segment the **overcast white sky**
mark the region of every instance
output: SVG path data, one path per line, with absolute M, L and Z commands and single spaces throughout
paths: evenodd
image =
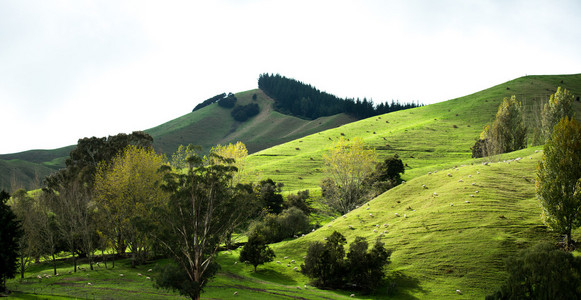
M 569 74 L 581 72 L 581 1 L 433 1 L 429 0 L 383 1 L 268 1 L 264 0 L 196 1 L 64 1 L 0 0 L 0 154 L 33 149 L 49 149 L 74 144 L 81 137 L 104 136 L 150 128 L 187 113 L 199 102 L 222 92 L 239 92 L 257 88 L 257 79 L 260 73 L 276 73 L 299 80 L 340 97 L 371 97 L 375 102 L 396 99 L 403 101 L 420 101 L 427 104 L 459 97 L 528 74 Z

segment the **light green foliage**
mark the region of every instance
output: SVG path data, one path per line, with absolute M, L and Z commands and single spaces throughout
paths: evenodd
M 567 246 L 571 245 L 571 231 L 581 225 L 581 125 L 577 120 L 564 117 L 554 128 L 544 148 L 543 160 L 539 163 L 537 170 L 536 191 L 542 207 L 544 221 L 557 231 L 567 236 Z
M 573 106 L 574 96 L 569 90 L 558 87 L 556 92 L 550 96 L 549 102 L 545 104 L 542 111 L 542 133 L 544 140 L 548 139 L 554 127 L 561 119 L 567 117 L 572 119 L 574 115 Z
M 163 156 L 156 154 L 152 148 L 141 148 L 130 145 L 121 152 L 108 164 L 99 164 L 95 177 L 94 197 L 98 207 L 101 219 L 100 230 L 109 240 L 111 245 L 121 252 L 126 244 L 129 247 L 134 257 L 133 263 L 142 262 L 146 259 L 146 251 L 150 244 L 149 232 L 153 223 L 153 214 L 156 208 L 164 205 L 167 201 L 167 194 L 161 190 L 159 185 L 163 177 L 163 173 L 158 172 L 164 161 Z
M 326 168 L 325 173 L 331 180 L 325 185 L 330 185 L 327 191 L 324 195 L 330 207 L 342 214 L 354 209 L 356 205 L 360 204 L 364 191 L 364 181 L 373 171 L 374 164 L 377 157 L 375 150 L 371 149 L 366 149 L 363 140 L 357 137 L 349 141 L 341 137 L 323 157 Z
M 487 156 L 505 153 L 525 148 L 527 145 L 527 129 L 524 122 L 522 107 L 522 103 L 517 100 L 515 95 L 509 98 L 505 98 L 499 107 L 494 121 L 490 127 L 486 126 L 481 135 L 481 140 L 487 140 L 484 151 Z

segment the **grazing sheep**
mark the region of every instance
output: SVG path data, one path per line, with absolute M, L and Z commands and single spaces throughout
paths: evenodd
M 295 260 L 291 260 L 291 263 L 295 263 Z
M 234 295 L 238 295 L 238 292 L 236 291 L 232 294 Z
M 290 267 L 290 264 L 285 265 L 288 267 Z
M 375 229 L 372 231 L 375 233 L 377 233 L 377 230 Z
M 450 203 L 450 206 L 453 206 L 453 203 Z
M 355 295 L 353 294 L 351 294 L 350 297 L 355 297 Z
M 470 201 L 466 200 L 465 203 L 470 203 Z
M 304 237 L 305 235 L 306 234 L 302 234 L 301 237 Z
M 478 172 L 477 170 L 477 174 L 480 174 L 479 170 Z
M 92 285 L 92 283 L 90 282 L 88 282 L 88 285 Z
M 350 229 L 353 229 L 353 226 L 352 225 L 348 225 L 349 230 Z
M 478 190 L 474 192 L 477 194 L 480 192 Z
M 460 183 L 464 181 L 461 179 L 459 179 L 458 182 L 460 182 Z
M 142 276 L 142 274 L 140 273 L 136 274 L 139 276 Z
M 367 207 L 366 210 L 369 210 L 370 208 L 371 207 Z
M 435 192 L 434 191 L 433 196 L 437 196 L 439 195 Z
M 473 177 L 471 176 L 473 175 L 468 175 L 469 178 Z
M 379 228 L 381 226 L 379 224 L 375 224 L 377 225 L 375 226 Z
M 297 238 L 298 238 L 298 235 L 295 235 L 292 237 Z
M 234 262 L 235 266 L 238 262 L 236 261 Z
M 298 270 L 298 267 L 294 267 L 293 270 L 296 271 Z
M 346 215 L 341 216 L 344 218 L 346 218 Z
M 151 280 L 151 278 L 150 277 L 146 277 L 146 280 Z
M 315 229 L 312 229 L 312 232 L 315 232 Z
M 38 280 L 39 279 L 42 279 L 42 276 L 41 275 L 37 275 Z
M 457 289 L 456 292 L 458 294 L 462 295 L 462 292 L 461 291 Z
M 152 269 L 148 269 L 147 272 L 152 272 Z
M 300 286 L 295 287 L 300 290 L 301 289 Z
M 470 194 L 470 197 L 474 197 L 474 195 Z
M 119 274 L 120 277 L 124 277 L 124 274 Z
M 285 256 L 284 259 L 288 259 L 288 256 Z
M 371 213 L 368 214 L 370 215 L 368 216 L 373 217 L 373 214 Z
M 404 214 L 404 218 L 407 218 L 407 214 Z
M 476 183 L 474 182 L 472 184 L 474 187 Z
M 276 261 L 277 264 L 281 264 L 281 262 L 280 261 Z
M 401 216 L 397 213 L 395 213 L 396 218 L 397 217 L 399 217 Z
M 383 234 L 384 233 L 388 233 L 388 230 L 384 230 Z
M 447 174 L 448 177 L 452 177 L 452 174 L 450 173 Z
M 424 183 L 422 186 L 423 189 L 427 189 L 427 187 Z

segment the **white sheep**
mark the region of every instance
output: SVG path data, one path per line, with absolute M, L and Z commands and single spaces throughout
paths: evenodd
M 462 295 L 462 292 L 458 289 L 457 288 L 456 293 Z
M 368 216 L 373 217 L 373 214 L 371 213 L 368 214 L 370 215 Z
M 407 218 L 407 214 L 404 214 L 404 218 Z
M 448 177 L 452 177 L 452 174 L 450 173 L 447 174 Z
M 478 190 L 474 192 L 477 194 L 480 192 Z
M 351 294 L 350 297 L 355 297 L 355 294 Z
M 470 201 L 466 200 L 465 203 L 470 203 Z
M 471 184 L 474 186 L 477 184 L 474 182 Z
M 349 230 L 350 229 L 353 229 L 353 226 L 352 225 L 348 225 Z
M 470 194 L 470 197 L 474 197 L 474 195 L 472 194 Z
M 367 207 L 366 210 L 369 210 L 370 208 L 371 207 Z
M 377 233 L 377 230 L 375 229 L 372 231 L 375 233 Z
M 396 218 L 397 217 L 399 217 L 401 216 L 397 213 L 395 213 Z
M 119 274 L 120 277 L 124 277 L 124 274 Z
M 150 277 L 146 277 L 146 280 L 151 280 L 151 278 Z
M 468 175 L 469 178 L 473 177 L 471 176 L 473 175 Z
M 281 264 L 281 262 L 280 261 L 276 261 L 277 264 Z
M 461 179 L 459 179 L 458 182 L 463 182 L 463 180 Z
M 435 192 L 434 191 L 433 196 L 437 196 L 439 195 Z
M 238 295 L 238 292 L 236 291 L 232 294 L 234 295 Z
M 152 269 L 148 269 L 147 272 L 152 272 Z

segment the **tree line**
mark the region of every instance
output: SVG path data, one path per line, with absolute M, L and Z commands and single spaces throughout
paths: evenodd
M 258 87 L 267 95 L 275 100 L 275 109 L 283 113 L 312 120 L 320 117 L 333 115 L 341 113 L 345 113 L 360 119 L 366 118 L 395 111 L 422 106 L 420 103 L 400 103 L 399 101 L 383 102 L 376 105 L 371 100 L 363 99 L 343 99 L 319 90 L 312 86 L 293 79 L 287 78 L 278 74 L 274 75 L 264 73 L 260 75 L 258 81 Z

